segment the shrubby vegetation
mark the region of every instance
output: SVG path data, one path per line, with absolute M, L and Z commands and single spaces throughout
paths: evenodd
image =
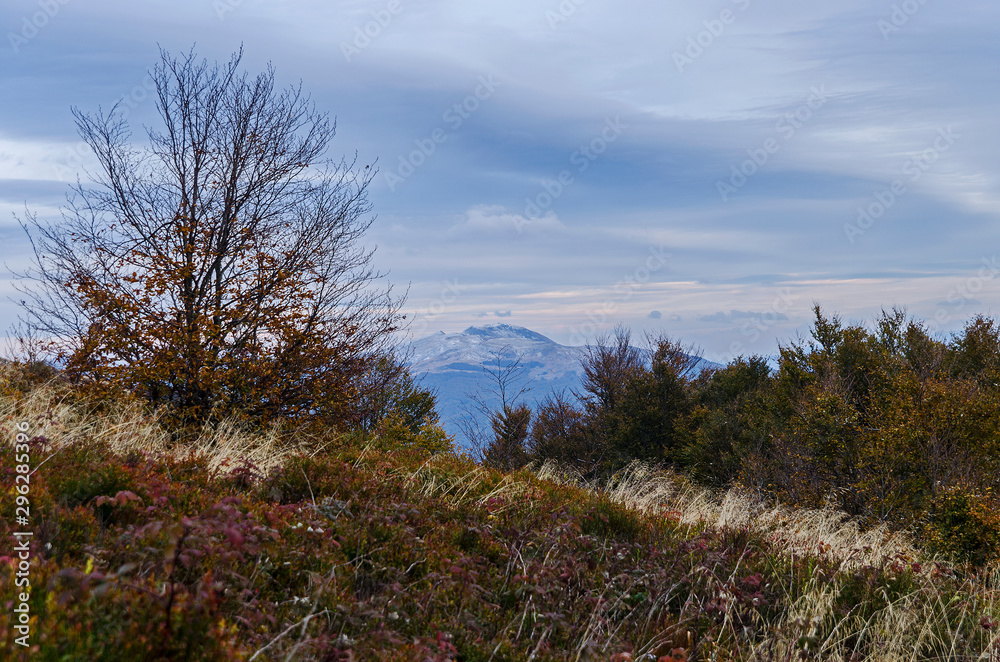
M 735 489 L 720 500 L 677 474 L 631 465 L 604 486 L 587 485 L 551 466 L 509 473 L 486 469 L 465 458 L 423 448 L 411 427 L 392 442 L 358 434 L 309 439 L 294 451 L 294 437 L 273 445 L 260 433 L 214 430 L 181 449 L 158 420 L 127 404 L 87 401 L 63 386 L 30 387 L 32 377 L 9 365 L 0 377 L 2 434 L 10 439 L 16 421 L 33 424 L 31 506 L 35 525 L 31 545 L 31 650 L 12 646 L 16 559 L 0 552 L 0 634 L 7 659 L 180 660 L 626 660 L 974 659 L 996 653 L 997 587 L 990 576 L 971 575 L 928 558 L 883 527 L 864 532 L 837 511 L 766 507 Z M 955 517 L 989 518 L 979 504 L 953 502 Z M 15 461 L 12 445 L 2 444 L 0 462 L 9 476 Z M 13 512 L 15 496 L 9 488 L 0 493 L 0 510 Z M 9 540 L 13 520 L 4 517 L 0 536 Z
M 1000 558 L 996 493 L 1000 488 L 1000 323 L 982 316 L 971 320 L 962 332 L 947 340 L 932 337 L 925 326 L 899 310 L 884 313 L 870 326 L 847 324 L 817 307 L 810 338 L 783 346 L 774 370 L 762 356 L 741 357 L 719 370 L 696 374 L 682 346 L 668 338 L 651 338 L 646 351 L 635 348 L 625 329 L 591 347 L 584 364 L 585 378 L 580 398 L 552 397 L 538 408 L 525 438 L 523 462 L 554 460 L 592 479 L 606 479 L 635 459 L 677 468 L 704 485 L 720 490 L 737 486 L 768 499 L 812 509 L 831 504 L 867 526 L 885 525 L 912 533 L 929 548 L 980 567 Z
M 1000 480 L 1000 324 L 980 316 L 953 339 L 939 339 L 899 311 L 883 314 L 870 329 L 817 310 L 810 341 L 783 346 L 775 371 L 763 357 L 743 357 L 716 371 L 698 374 L 686 349 L 668 337 L 647 337 L 648 351 L 636 349 L 625 329 L 589 348 L 582 394 L 554 394 L 532 411 L 497 362 L 501 408 L 488 414 L 480 465 L 458 454 L 438 423 L 433 394 L 421 388 L 392 348 L 401 302 L 383 286 L 359 240 L 370 223 L 366 189 L 374 172 L 323 160 L 334 125 L 295 88 L 278 91 L 271 71 L 252 79 L 239 71 L 239 53 L 223 67 L 165 54 L 153 75 L 163 127 L 140 153 L 118 115 L 77 113 L 79 128 L 100 164 L 98 181 L 78 188 L 61 222 L 26 219 L 37 249 L 24 338 L 28 361 L 0 366 L 0 466 L 9 480 L 21 466 L 31 468 L 30 499 L 9 487 L 0 493 L 0 537 L 11 541 L 15 507 L 30 508 L 30 603 L 31 649 L 13 647 L 19 559 L 0 551 L 0 633 L 8 658 L 49 660 L 595 660 L 984 659 L 998 654 L 995 568 L 1000 552 L 996 491 Z M 10 441 L 25 421 L 31 430 L 28 462 Z M 37 361 L 47 352 L 63 369 Z

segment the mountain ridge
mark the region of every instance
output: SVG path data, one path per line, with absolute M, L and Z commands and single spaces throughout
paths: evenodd
M 503 323 L 493 323 L 481 326 L 471 326 L 458 333 L 439 332 L 412 341 L 409 346 L 409 367 L 425 388 L 435 391 L 442 427 L 462 445 L 466 443 L 460 432 L 460 420 L 475 413 L 469 411 L 469 394 L 480 393 L 491 406 L 499 403 L 498 399 L 490 396 L 492 366 L 507 366 L 520 359 L 521 376 L 515 382 L 528 388 L 523 401 L 533 407 L 553 392 L 578 393 L 582 388 L 583 371 L 582 362 L 586 355 L 587 347 L 562 345 L 542 334 L 527 328 Z M 696 370 L 722 366 L 693 356 L 697 359 Z

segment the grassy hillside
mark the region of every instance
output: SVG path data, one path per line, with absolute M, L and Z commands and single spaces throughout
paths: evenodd
M 125 405 L 83 403 L 55 386 L 26 388 L 5 368 L 0 459 L 5 478 L 0 559 L 0 629 L 5 659 L 60 660 L 541 660 L 989 660 L 998 656 L 996 581 L 992 574 L 969 575 L 929 558 L 901 537 L 881 529 L 862 531 L 835 511 L 765 507 L 744 493 L 716 497 L 679 476 L 633 465 L 604 486 L 586 485 L 548 465 L 504 475 L 450 454 L 431 456 L 415 445 L 343 438 L 303 439 L 287 433 L 249 435 L 223 428 L 179 452 L 156 421 Z M 16 645 L 17 562 L 12 531 L 30 531 L 30 650 Z M 30 524 L 15 523 L 16 425 L 24 420 L 31 424 Z

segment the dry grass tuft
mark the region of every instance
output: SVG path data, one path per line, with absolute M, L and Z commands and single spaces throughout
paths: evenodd
M 28 420 L 36 423 L 36 434 L 47 438 L 49 452 L 55 453 L 72 444 L 84 442 L 104 445 L 116 454 L 123 455 L 138 453 L 158 457 L 193 457 L 211 472 L 226 471 L 238 465 L 249 463 L 263 473 L 281 464 L 299 448 L 288 443 L 286 436 L 277 426 L 265 432 L 250 432 L 233 421 L 226 421 L 212 429 L 206 428 L 194 442 L 179 445 L 171 442 L 170 434 L 157 416 L 146 411 L 140 403 L 126 400 L 104 404 L 98 409 L 74 398 L 68 388 L 56 379 L 22 394 L 9 386 L 18 368 L 13 364 L 0 365 L 0 419 L 9 421 Z
M 1000 660 L 1000 640 L 981 619 L 1000 619 L 1000 574 L 942 578 L 934 561 L 903 535 L 879 528 L 864 531 L 835 509 L 801 509 L 765 504 L 737 488 L 718 496 L 675 473 L 635 462 L 603 485 L 585 483 L 581 475 L 548 462 L 532 470 L 539 480 L 584 488 L 626 508 L 678 523 L 681 536 L 695 537 L 700 533 L 745 533 L 763 553 L 774 566 L 776 600 L 760 609 L 739 605 L 733 577 L 715 577 L 707 566 L 694 565 L 690 573 L 655 600 L 636 604 L 635 594 L 647 590 L 653 576 L 623 573 L 607 584 L 589 619 L 577 620 L 582 629 L 575 652 L 578 659 L 593 648 L 607 658 L 609 642 L 619 640 L 620 629 L 632 623 L 663 624 L 666 612 L 673 612 L 673 625 L 651 631 L 636 656 L 660 650 L 704 624 L 702 609 L 708 599 L 725 606 L 717 632 L 753 647 L 739 649 L 738 660 L 824 659 L 893 662 L 916 659 L 913 651 L 923 651 L 919 660 Z M 279 466 L 303 447 L 290 446 L 281 429 L 252 433 L 231 422 L 206 431 L 191 444 L 175 445 L 161 422 L 136 403 L 118 402 L 96 408 L 75 399 L 66 387 L 54 382 L 23 392 L 11 386 L 9 366 L 0 367 L 0 417 L 8 427 L 19 420 L 32 420 L 53 454 L 74 444 L 98 442 L 117 454 L 193 458 L 211 473 L 223 473 L 249 461 L 263 474 Z M 509 510 L 512 516 L 528 518 L 522 505 L 540 497 L 539 485 L 525 473 L 501 475 L 441 454 L 414 464 L 390 469 L 414 493 L 428 499 L 442 499 L 492 519 Z M 576 538 L 553 536 L 536 549 L 512 546 L 507 571 L 527 577 L 530 571 L 558 576 Z M 538 620 L 535 603 L 528 600 L 522 618 L 510 626 L 513 641 L 521 641 L 522 623 Z M 387 455 L 364 449 L 352 460 L 356 467 L 369 462 L 384 467 Z M 588 553 L 604 562 L 618 543 L 609 536 Z M 878 595 L 859 594 L 873 569 L 881 573 Z M 525 657 L 541 648 L 551 628 L 524 650 Z M 902 567 L 896 587 L 895 565 Z
M 842 561 L 844 570 L 866 564 L 875 565 L 901 554 L 913 557 L 918 553 L 907 535 L 879 527 L 863 531 L 845 514 L 832 508 L 816 509 L 802 509 L 779 505 L 766 505 L 738 488 L 731 489 L 720 497 L 671 471 L 654 468 L 640 462 L 635 462 L 616 475 L 605 486 L 583 485 L 572 472 L 561 471 L 557 466 L 548 463 L 539 469 L 538 477 L 571 484 L 577 484 L 605 494 L 614 502 L 648 514 L 671 513 L 683 525 L 696 529 L 744 529 L 765 535 L 777 544 L 785 546 L 791 554 L 827 554 Z
M 1000 634 L 979 647 L 968 640 L 968 631 L 980 629 L 984 615 L 996 615 L 1000 607 L 1000 568 L 987 575 L 971 576 L 945 589 L 939 579 L 938 560 L 917 549 L 907 536 L 881 527 L 863 531 L 843 513 L 833 509 L 798 509 L 780 505 L 768 506 L 736 488 L 719 497 L 674 473 L 635 462 L 602 486 L 585 483 L 579 475 L 549 462 L 536 470 L 539 478 L 579 486 L 603 494 L 616 503 L 649 514 L 664 514 L 691 528 L 689 532 L 739 530 L 756 533 L 783 551 L 792 566 L 811 557 L 834 561 L 833 576 L 815 575 L 797 590 L 797 597 L 786 593 L 787 606 L 776 622 L 758 618 L 753 625 L 768 633 L 744 659 L 764 661 L 801 659 L 848 660 L 864 659 L 880 662 L 901 662 L 915 659 L 915 651 L 933 651 L 933 660 L 1000 660 Z M 849 584 L 851 572 L 903 563 L 908 569 L 922 568 L 914 574 L 916 584 L 872 613 L 863 614 L 865 605 L 859 604 L 847 614 L 835 610 L 837 599 Z M 858 641 L 879 642 L 859 658 Z

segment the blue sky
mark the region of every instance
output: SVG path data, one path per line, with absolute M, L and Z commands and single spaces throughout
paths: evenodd
M 283 83 L 303 82 L 320 107 L 338 118 L 338 133 L 331 150 L 380 165 L 370 196 L 378 216 L 368 238 L 379 247 L 376 260 L 398 287 L 409 287 L 408 309 L 417 335 L 499 321 L 531 327 L 563 343 L 580 344 L 622 322 L 638 330 L 660 330 L 702 347 L 707 358 L 724 361 L 739 353 L 768 353 L 808 327 L 814 301 L 850 320 L 872 319 L 883 307 L 904 306 L 946 335 L 975 313 L 1000 314 L 1000 5 L 982 0 L 795 2 L 784 0 L 650 1 L 628 0 L 339 1 L 176 0 L 162 1 L 7 0 L 0 8 L 0 233 L 5 264 L 16 270 L 27 260 L 27 243 L 12 214 L 28 209 L 55 215 L 68 186 L 89 163 L 75 133 L 70 106 L 92 111 L 122 100 L 136 126 L 156 121 L 146 71 L 157 61 L 158 46 L 224 60 L 243 43 L 246 69 L 257 72 L 272 61 Z M 18 316 L 9 272 L 4 271 L 0 324 L 4 329 Z

